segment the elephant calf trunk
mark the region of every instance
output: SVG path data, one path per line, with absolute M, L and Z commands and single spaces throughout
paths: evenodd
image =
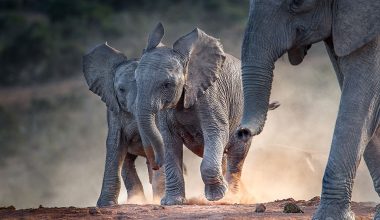
M 164 160 L 164 150 L 163 141 L 160 133 L 156 125 L 155 120 L 155 114 L 153 114 L 151 110 L 147 112 L 143 110 L 138 114 L 137 118 L 139 130 L 143 140 L 145 153 L 150 164 L 154 170 L 158 170 L 163 164 Z

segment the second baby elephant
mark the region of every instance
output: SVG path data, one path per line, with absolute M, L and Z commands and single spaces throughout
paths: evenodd
M 216 39 L 197 29 L 178 39 L 171 48 L 160 43 L 164 33 L 163 25 L 159 23 L 149 36 L 147 46 L 136 70 L 137 95 L 136 104 L 138 126 L 145 149 L 150 149 L 146 146 L 152 146 L 155 156 L 157 165 L 165 164 L 166 184 L 165 196 L 160 203 L 164 205 L 170 205 L 181 204 L 185 202 L 185 188 L 182 170 L 183 144 L 198 156 L 203 157 L 200 169 L 202 178 L 205 185 L 205 195 L 208 200 L 218 200 L 224 197 L 228 185 L 233 192 L 239 190 L 240 179 L 244 161 L 250 146 L 250 142 L 245 143 L 236 139 L 233 132 L 239 124 L 243 111 L 243 100 L 240 61 L 231 55 L 224 53 L 221 43 Z M 222 170 L 222 162 L 223 154 L 227 154 L 226 183 Z M 276 107 L 277 103 L 271 106 Z
M 90 52 L 83 57 L 83 70 L 86 81 L 91 91 L 100 96 L 107 106 L 107 111 L 108 133 L 106 144 L 107 149 L 104 175 L 101 193 L 96 206 L 107 206 L 117 204 L 121 181 L 120 178 L 120 172 L 127 190 L 129 202 L 135 198 L 145 198 L 142 184 L 137 174 L 135 166 L 135 161 L 138 156 L 146 157 L 142 144 L 134 114 L 134 102 L 136 95 L 136 83 L 134 74 L 139 60 L 128 60 L 125 55 L 106 44 L 103 44 L 96 47 Z M 162 197 L 165 184 L 162 171 L 154 171 L 147 161 L 150 182 L 152 183 L 154 199 L 158 199 Z

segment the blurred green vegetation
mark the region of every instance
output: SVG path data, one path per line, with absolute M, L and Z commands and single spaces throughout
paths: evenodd
M 106 1 L 92 0 L 0 0 L 0 86 L 29 85 L 52 81 L 73 76 L 81 73 L 81 58 L 86 49 L 97 39 L 119 39 L 127 34 L 130 38 L 136 37 L 141 40 L 141 30 L 144 26 L 152 24 L 154 17 L 161 19 L 173 21 L 179 25 L 184 21 L 188 22 L 201 23 L 217 29 L 223 29 L 229 24 L 245 22 L 248 6 L 248 0 L 239 1 L 235 0 L 194 0 L 190 1 L 180 0 L 160 0 L 156 1 L 146 0 L 112 0 Z

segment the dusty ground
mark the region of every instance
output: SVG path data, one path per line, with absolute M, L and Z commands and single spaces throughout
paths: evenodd
M 171 206 L 149 205 L 135 205 L 131 204 L 125 205 L 120 205 L 110 208 L 97 208 L 93 207 L 81 208 L 74 207 L 54 208 L 48 208 L 42 207 L 35 209 L 29 209 L 15 210 L 14 207 L 0 208 L 0 219 L 85 219 L 89 218 L 94 219 L 252 219 L 310 219 L 312 215 L 319 203 L 319 198 L 317 197 L 307 201 L 301 200 L 296 202 L 292 199 L 279 200 L 274 202 L 265 203 L 266 209 L 265 213 L 255 213 L 256 205 L 220 204 L 209 204 L 198 201 L 190 201 L 191 205 Z M 372 219 L 375 211 L 374 203 L 360 203 L 352 202 L 352 208 L 356 215 L 356 219 Z M 297 204 L 304 213 L 293 213 L 291 214 L 283 213 L 284 207 L 289 202 Z

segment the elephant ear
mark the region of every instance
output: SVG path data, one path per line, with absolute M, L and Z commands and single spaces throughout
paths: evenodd
M 215 38 L 208 35 L 201 30 L 197 28 L 193 30 L 193 31 L 177 40 L 173 46 L 173 50 L 180 54 L 185 60 L 185 74 L 186 78 L 185 85 L 184 108 L 190 108 L 196 101 L 198 97 L 202 95 L 218 78 L 219 76 L 226 57 L 221 44 L 218 39 Z
M 349 54 L 372 40 L 378 35 L 380 34 L 380 0 L 336 0 L 333 13 L 334 15 L 332 31 L 333 40 L 335 53 L 339 56 L 344 56 Z
M 101 97 L 101 100 L 106 103 L 107 106 L 111 111 L 118 112 L 120 111 L 120 107 L 114 89 L 114 77 L 116 68 L 121 64 L 127 61 L 127 57 L 119 51 L 107 45 L 107 42 L 96 47 L 83 57 L 83 70 L 85 78 L 90 90 Z
M 147 46 L 143 53 L 147 51 L 149 51 L 157 47 L 160 43 L 164 35 L 164 28 L 161 22 L 159 22 L 149 35 L 148 40 Z
M 307 51 L 311 48 L 311 45 L 308 45 L 304 46 L 293 48 L 288 51 L 288 56 L 289 62 L 293 65 L 297 65 L 301 63 L 306 55 L 307 55 Z

